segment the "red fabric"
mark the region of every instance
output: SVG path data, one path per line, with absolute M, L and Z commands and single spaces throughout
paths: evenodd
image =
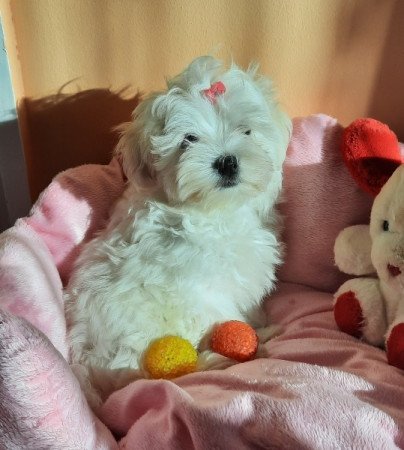
M 389 263 L 387 267 L 389 272 L 392 277 L 395 277 L 401 274 L 401 270 L 397 267 L 390 264 Z
M 344 160 L 351 174 L 360 187 L 366 192 L 376 196 L 382 187 L 394 171 L 402 162 L 399 145 L 396 135 L 390 130 L 388 126 L 376 120 L 367 118 L 356 120 L 344 130 L 341 148 Z
M 348 291 L 337 298 L 334 308 L 334 316 L 337 324 L 341 331 L 356 337 L 361 338 L 361 325 L 363 321 L 362 309 L 358 300 L 353 291 Z
M 393 366 L 397 367 L 402 370 L 404 370 L 404 323 L 400 323 L 394 327 L 391 333 L 387 343 L 387 353 L 388 363 Z

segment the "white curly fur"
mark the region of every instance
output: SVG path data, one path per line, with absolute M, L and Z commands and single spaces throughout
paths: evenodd
M 66 291 L 72 361 L 93 403 L 91 383 L 104 394 L 142 373 L 141 356 L 153 339 L 169 334 L 183 336 L 197 347 L 215 323 L 236 319 L 261 327 L 265 316 L 261 310 L 261 300 L 274 286 L 276 265 L 281 262 L 281 250 L 277 234 L 279 226 L 274 206 L 280 193 L 282 181 L 282 167 L 290 134 L 290 120 L 279 109 L 274 99 L 270 81 L 256 74 L 256 66 L 244 71 L 233 64 L 227 71 L 214 57 L 197 58 L 182 74 L 167 82 L 168 90 L 150 95 L 134 111 L 134 120 L 123 127 L 117 152 L 121 157 L 128 180 L 127 190 L 115 208 L 109 226 L 85 247 L 78 261 Z M 223 178 L 214 166 L 215 161 L 226 154 L 237 157 L 239 172 L 234 185 L 223 187 Z M 224 83 L 227 91 L 212 104 L 201 92 L 217 80 Z M 200 368 L 217 367 L 221 360 L 219 355 L 204 352 L 200 359 Z M 183 140 L 190 135 L 195 136 L 198 141 Z

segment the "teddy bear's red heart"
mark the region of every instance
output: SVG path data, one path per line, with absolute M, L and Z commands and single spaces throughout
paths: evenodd
M 341 148 L 344 160 L 351 174 L 360 187 L 365 191 L 373 195 L 377 195 L 382 187 L 395 170 L 402 162 L 401 154 L 398 140 L 394 132 L 390 130 L 388 126 L 374 119 L 364 118 L 366 119 L 357 119 L 344 130 Z

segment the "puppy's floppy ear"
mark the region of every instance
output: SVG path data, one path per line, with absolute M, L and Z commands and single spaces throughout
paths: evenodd
M 167 85 L 169 89 L 176 87 L 187 91 L 194 90 L 200 91 L 210 86 L 222 70 L 222 62 L 211 56 L 201 56 L 192 61 L 188 67 L 183 72 L 169 80 L 167 80 Z
M 115 154 L 122 163 L 123 170 L 129 181 L 133 183 L 139 188 L 146 189 L 152 186 L 156 181 L 156 173 L 154 167 L 154 157 L 151 150 L 151 136 L 157 132 L 158 125 L 156 119 L 152 117 L 152 105 L 156 95 L 143 101 L 135 110 L 133 115 L 134 119 L 133 122 L 124 123 L 116 129 L 120 132 L 120 139 L 115 150 Z

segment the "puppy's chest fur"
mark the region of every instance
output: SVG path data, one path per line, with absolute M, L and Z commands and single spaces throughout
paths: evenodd
M 91 359 L 91 353 L 97 356 L 96 364 L 117 367 L 128 365 L 136 366 L 133 357 L 121 357 L 122 348 L 130 348 L 133 353 L 139 355 L 152 339 L 168 334 L 177 334 L 190 340 L 194 345 L 198 344 L 203 335 L 214 323 L 232 319 L 244 320 L 253 323 L 261 314 L 260 303 L 263 296 L 273 287 L 275 266 L 279 261 L 278 244 L 275 234 L 262 224 L 257 214 L 248 207 L 242 207 L 238 211 L 209 214 L 178 210 L 156 203 L 147 203 L 146 207 L 130 214 L 115 227 L 86 246 L 68 288 L 68 300 L 70 304 L 70 319 L 73 324 L 71 335 L 74 354 L 75 342 L 80 342 L 76 359 L 82 359 L 84 353 Z M 74 323 L 85 323 L 87 328 L 74 327 Z
M 276 247 L 277 242 L 273 233 L 261 223 L 257 215 L 248 208 L 241 208 L 236 212 L 229 213 L 225 212 L 206 215 L 199 213 L 183 215 L 174 211 L 157 212 L 158 219 L 152 223 L 144 226 L 140 225 L 140 231 L 134 235 L 140 235 L 136 244 L 132 247 L 134 252 L 149 256 L 151 262 L 159 259 L 171 278 L 178 283 L 184 282 L 199 283 L 206 287 L 216 288 L 220 291 L 224 289 L 224 282 L 228 281 L 227 292 L 237 298 L 237 293 L 242 288 L 251 289 L 251 283 L 256 284 L 262 288 L 268 282 L 267 277 L 273 270 L 273 251 Z M 155 211 L 148 216 L 154 216 Z M 150 248 L 153 241 L 155 245 Z

